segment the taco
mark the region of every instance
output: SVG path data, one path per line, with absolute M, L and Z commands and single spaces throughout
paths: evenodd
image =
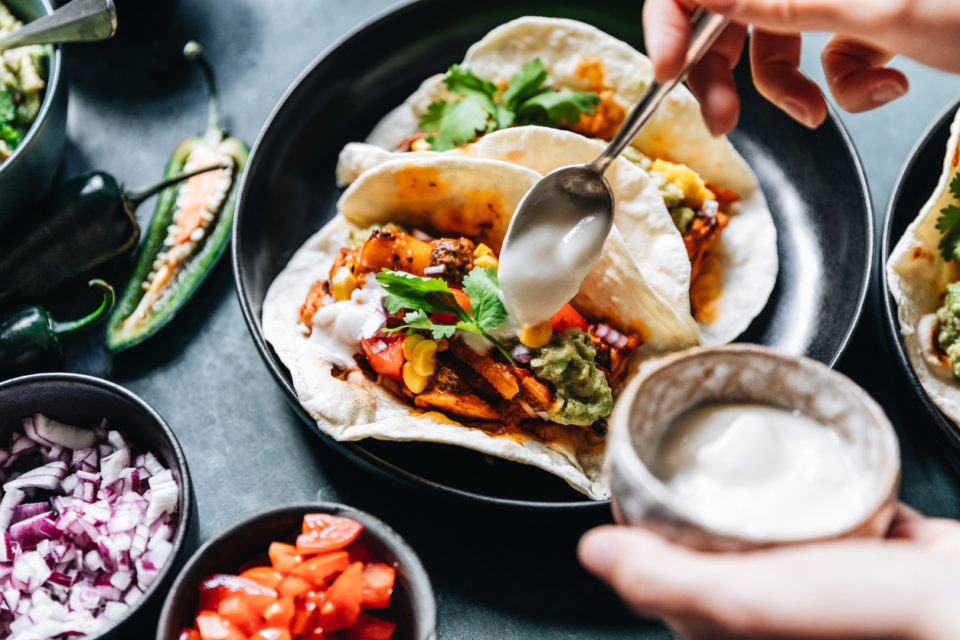
M 953 122 L 941 174 L 936 189 L 897 243 L 889 258 L 887 267 L 888 287 L 897 305 L 901 334 L 910 361 L 922 385 L 933 402 L 953 421 L 960 424 L 960 111 Z
M 542 177 L 538 172 L 502 161 L 447 155 L 393 159 L 363 173 L 340 198 L 337 215 L 300 249 L 270 287 L 263 306 L 263 333 L 288 369 L 301 403 L 324 431 L 339 441 L 373 438 L 447 443 L 539 467 L 563 478 L 569 485 L 596 500 L 610 495 L 602 466 L 606 417 L 618 390 L 644 359 L 697 344 L 700 332 L 690 316 L 679 312 L 644 281 L 616 227 L 576 297 L 554 317 L 545 333 L 520 329 L 507 314 L 498 296 L 497 255 L 510 220 L 522 196 Z
M 367 169 L 403 151 L 421 155 L 456 152 L 514 162 L 542 172 L 592 159 L 618 128 L 629 108 L 638 100 L 653 77 L 650 60 L 625 43 L 589 25 L 568 19 L 524 17 L 498 27 L 469 49 L 462 63 L 426 80 L 414 94 L 377 124 L 364 144 L 349 144 L 341 155 L 337 180 L 346 185 Z M 754 173 L 725 137 L 714 138 L 708 132 L 698 104 L 686 88 L 679 86 L 671 93 L 622 158 L 641 168 L 655 187 L 661 196 L 645 201 L 645 221 L 630 229 L 622 220 L 617 222 L 644 277 L 662 294 L 674 288 L 663 279 L 688 280 L 682 299 L 674 302 L 679 310 L 690 308 L 700 326 L 704 344 L 728 343 L 742 333 L 765 305 L 775 283 L 778 265 L 773 218 Z M 591 148 L 547 131 L 542 127 L 573 132 L 598 141 Z M 661 245 L 673 245 L 665 262 L 658 262 L 660 255 L 643 251 L 653 234 Z M 686 251 L 688 267 L 679 267 L 673 258 L 681 250 Z M 496 142 L 482 143 L 487 136 L 496 136 Z

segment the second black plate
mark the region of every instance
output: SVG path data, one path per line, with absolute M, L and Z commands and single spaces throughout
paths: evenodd
M 262 304 L 269 285 L 297 248 L 333 215 L 340 192 L 333 181 L 337 155 L 346 142 L 364 139 L 377 121 L 415 89 L 423 79 L 462 59 L 467 47 L 497 25 L 523 15 L 563 16 L 588 22 L 642 49 L 641 5 L 604 0 L 586 3 L 567 0 L 531 1 L 497 0 L 465 5 L 444 0 L 425 0 L 400 6 L 355 31 L 318 58 L 287 91 L 263 129 L 251 155 L 244 178 L 234 227 L 233 260 L 235 283 L 246 322 L 266 364 L 301 416 L 318 434 L 322 434 L 297 401 L 288 373 L 264 340 L 260 324 Z M 757 174 L 770 205 L 778 232 L 779 276 L 767 306 L 741 339 L 833 364 L 842 352 L 859 317 L 867 287 L 873 252 L 872 211 L 863 171 L 848 136 L 834 113 L 816 132 L 800 126 L 763 99 L 753 88 L 745 63 L 735 70 L 743 101 L 741 123 L 731 140 Z M 595 505 L 546 472 L 444 445 L 366 441 L 335 445 L 350 457 L 391 477 L 486 501 L 523 506 L 579 508 Z

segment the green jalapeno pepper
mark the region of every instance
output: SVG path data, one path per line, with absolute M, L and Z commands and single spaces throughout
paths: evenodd
M 0 249 L 0 304 L 6 304 L 8 299 L 39 300 L 56 287 L 71 278 L 88 272 L 102 263 L 131 251 L 139 238 L 139 229 L 133 214 L 139 204 L 162 189 L 193 176 L 195 172 L 172 177 L 152 186 L 131 193 L 125 192 L 114 176 L 97 170 L 70 180 L 56 190 L 41 208 L 41 224 L 25 234 L 11 232 L 4 240 Z M 214 166 L 204 169 L 208 171 L 219 168 Z
M 38 306 L 28 306 L 14 312 L 0 323 L 0 379 L 57 366 L 63 355 L 62 340 L 89 329 L 105 319 L 114 306 L 114 292 L 111 286 L 102 280 L 90 280 L 89 286 L 101 289 L 103 297 L 100 305 L 95 311 L 77 320 L 61 322 L 53 319 L 48 311 Z
M 188 138 L 176 148 L 167 166 L 168 176 L 213 161 L 227 165 L 218 172 L 198 177 L 163 192 L 159 199 L 131 279 L 107 325 L 106 342 L 108 350 L 116 352 L 138 344 L 168 324 L 190 299 L 211 271 L 229 243 L 238 182 L 249 153 L 247 145 L 236 138 L 227 138 L 220 125 L 216 88 L 212 69 L 198 44 L 190 41 L 184 49 L 184 55 L 199 64 L 210 91 L 208 129 L 202 137 Z

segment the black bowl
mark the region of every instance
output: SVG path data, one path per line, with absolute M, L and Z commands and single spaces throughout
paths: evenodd
M 134 637 L 132 631 L 148 623 L 149 611 L 172 580 L 193 521 L 192 512 L 193 491 L 185 456 L 172 430 L 153 409 L 133 393 L 111 382 L 86 375 L 66 373 L 45 373 L 20 377 L 0 383 L 0 429 L 6 430 L 19 425 L 22 418 L 39 412 L 64 423 L 80 426 L 97 425 L 105 417 L 110 426 L 124 434 L 130 442 L 154 453 L 164 466 L 172 471 L 180 486 L 178 520 L 171 555 L 154 582 L 135 605 L 111 627 L 94 636 L 86 636 L 90 640 Z
M 429 579 L 417 555 L 393 529 L 370 514 L 336 503 L 317 502 L 285 505 L 252 516 L 206 542 L 192 557 L 176 580 L 165 601 L 156 634 L 156 640 L 176 640 L 181 629 L 193 626 L 198 603 L 198 584 L 207 576 L 217 573 L 237 573 L 242 566 L 266 554 L 270 541 L 292 541 L 300 530 L 304 515 L 310 513 L 326 513 L 348 517 L 361 523 L 364 528 L 359 539 L 379 561 L 396 566 L 396 582 L 389 609 L 382 617 L 397 623 L 396 640 L 434 640 L 436 624 L 436 603 Z
M 896 181 L 885 215 L 881 244 L 880 278 L 884 317 L 888 337 L 895 346 L 896 358 L 916 395 L 932 420 L 923 422 L 930 426 L 930 434 L 942 445 L 938 448 L 945 452 L 953 466 L 960 471 L 960 428 L 941 412 L 926 393 L 909 359 L 900 330 L 897 305 L 889 291 L 886 266 L 892 250 L 933 192 L 941 175 L 951 124 L 960 106 L 959 97 L 931 123 L 910 152 Z
M 496 25 L 525 14 L 563 16 L 586 21 L 642 49 L 641 3 L 562 0 L 494 0 L 468 5 L 441 0 L 423 0 L 402 5 L 364 25 L 322 54 L 292 85 L 273 112 L 255 144 L 242 180 L 233 231 L 233 264 L 235 283 L 246 323 L 268 368 L 304 421 L 329 444 L 335 441 L 324 435 L 300 405 L 286 369 L 263 338 L 260 322 L 262 303 L 271 282 L 300 245 L 333 215 L 340 192 L 335 186 L 334 171 L 338 153 L 346 142 L 364 139 L 379 118 L 404 100 L 425 78 L 462 59 L 467 47 Z M 863 171 L 847 134 L 833 111 L 819 130 L 809 131 L 768 103 L 754 90 L 746 61 L 734 71 L 743 101 L 741 123 L 730 139 L 755 170 L 767 196 L 778 231 L 779 275 L 768 305 L 741 338 L 793 354 L 802 354 L 832 365 L 839 358 L 860 315 L 869 282 L 873 252 L 873 216 Z M 560 509 L 609 509 L 609 502 L 590 502 L 558 478 L 534 468 L 447 445 L 367 440 L 357 443 L 336 443 L 336 448 L 354 460 L 391 478 L 497 505 Z

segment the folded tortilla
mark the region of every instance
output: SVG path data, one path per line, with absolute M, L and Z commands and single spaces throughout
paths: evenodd
M 503 432 L 499 423 L 461 422 L 455 417 L 420 409 L 395 396 L 355 368 L 338 376 L 317 329 L 307 337 L 299 324 L 298 311 L 313 283 L 326 278 L 339 249 L 346 246 L 350 230 L 388 222 L 470 237 L 498 250 L 518 202 L 542 174 L 513 164 L 493 160 L 455 156 L 417 157 L 411 156 L 386 162 L 362 174 L 340 198 L 337 215 L 301 247 L 270 287 L 264 302 L 262 319 L 264 335 L 290 373 L 300 401 L 324 432 L 341 441 L 371 438 L 448 443 L 541 468 L 563 478 L 569 485 L 596 500 L 610 497 L 603 467 L 604 439 L 586 429 L 535 421 L 523 423 L 518 431 Z M 700 334 L 688 314 L 681 314 L 646 283 L 629 254 L 620 232 L 615 227 L 572 305 L 591 318 L 607 320 L 621 329 L 637 332 L 645 341 L 635 357 L 635 367 L 645 358 L 698 344 Z
M 778 268 L 776 229 L 756 176 L 726 138 L 711 136 L 702 117 L 699 104 L 685 86 L 676 87 L 634 141 L 632 145 L 647 155 L 688 165 L 709 183 L 737 192 L 742 199 L 731 207 L 729 224 L 712 250 L 713 256 L 695 287 L 697 317 L 704 345 L 720 344 L 735 340 L 764 308 L 775 284 Z M 538 57 L 548 74 L 547 85 L 557 89 L 612 91 L 614 101 L 625 111 L 637 102 L 653 77 L 651 61 L 631 46 L 585 23 L 561 18 L 523 17 L 497 27 L 469 49 L 461 65 L 482 78 L 502 87 L 527 63 Z M 658 264 L 661 254 L 644 252 L 652 242 L 675 245 L 679 235 L 664 223 L 665 208 L 649 200 L 647 222 L 635 226 L 620 224 L 626 242 L 645 279 L 680 310 L 689 309 L 689 298 L 674 300 L 675 289 L 665 280 L 683 281 L 685 268 L 674 260 L 675 248 Z M 542 172 L 591 159 L 584 146 L 568 143 L 564 149 L 528 147 L 535 135 L 546 144 L 560 143 L 561 135 L 547 141 L 545 133 L 511 133 L 526 127 L 501 131 L 496 144 L 489 143 L 473 154 L 514 162 Z M 433 101 L 456 98 L 447 91 L 440 74 L 428 78 L 411 96 L 376 125 L 366 142 L 392 152 L 402 140 L 417 132 L 420 118 Z M 345 184 L 384 157 L 375 148 L 349 147 L 338 168 L 338 180 Z M 514 154 L 518 150 L 526 152 L 524 158 Z M 689 264 L 685 272 L 689 288 Z
M 931 400 L 954 422 L 960 424 L 960 384 L 934 348 L 936 325 L 930 318 L 943 304 L 947 284 L 960 280 L 960 266 L 954 261 L 945 261 L 938 248 L 942 233 L 935 226 L 944 207 L 955 203 L 949 188 L 951 182 L 960 176 L 960 111 L 953 121 L 940 177 L 934 192 L 897 243 L 889 258 L 887 266 L 888 288 L 897 304 L 900 329 L 909 359 L 921 383 Z

